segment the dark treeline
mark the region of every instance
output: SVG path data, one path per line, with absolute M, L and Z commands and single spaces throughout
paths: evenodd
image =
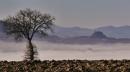
M 17 61 L 19 62 L 13 61 L 10 62 L 6 61 L 1 61 L 0 64 L 0 72 L 130 72 L 130 60 L 94 60 L 90 61 L 86 60 L 65 60 L 57 61 L 53 60 L 51 61 L 45 60 L 47 61 Z

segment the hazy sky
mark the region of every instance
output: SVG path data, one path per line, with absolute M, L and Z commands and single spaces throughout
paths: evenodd
M 2 19 L 9 15 L 11 15 L 13 14 L 20 9 L 30 8 L 35 9 L 37 9 L 44 13 L 49 13 L 54 16 L 56 17 L 55 25 L 56 24 L 61 26 L 70 27 L 77 26 L 81 27 L 92 28 L 103 26 L 113 25 L 116 26 L 126 25 L 130 25 L 130 0 L 0 0 L 0 19 Z

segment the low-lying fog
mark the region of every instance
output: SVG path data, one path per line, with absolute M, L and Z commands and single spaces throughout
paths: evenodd
M 93 60 L 97 59 L 95 60 L 104 59 L 130 59 L 130 44 L 103 44 L 87 45 L 78 45 L 62 44 L 55 44 L 46 42 L 38 41 L 37 41 L 32 42 L 36 45 L 39 53 L 39 58 L 42 60 L 49 60 L 56 59 L 54 60 L 73 59 L 84 59 Z M 6 60 L 11 61 L 16 60 L 14 61 L 19 60 L 23 60 L 24 55 L 26 48 L 26 42 L 4 42 L 0 41 L 0 60 Z

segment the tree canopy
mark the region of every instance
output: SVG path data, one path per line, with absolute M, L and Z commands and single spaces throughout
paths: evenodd
M 16 39 L 23 38 L 30 40 L 32 39 L 35 33 L 39 33 L 43 35 L 43 36 L 47 35 L 47 30 L 51 29 L 52 24 L 53 25 L 55 18 L 48 14 L 43 14 L 38 11 L 29 9 L 24 9 L 26 10 L 20 10 L 15 16 L 11 16 L 7 17 L 4 21 L 5 22 L 5 26 L 7 34 L 11 34 L 11 35 L 15 36 Z

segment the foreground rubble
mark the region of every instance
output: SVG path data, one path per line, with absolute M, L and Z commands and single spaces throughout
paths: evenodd
M 63 60 L 57 61 L 53 60 L 51 61 L 45 60 L 47 61 L 13 61 L 9 62 L 5 61 L 0 61 L 0 72 L 130 72 L 130 60 L 94 60 L 90 61 L 86 60 Z

